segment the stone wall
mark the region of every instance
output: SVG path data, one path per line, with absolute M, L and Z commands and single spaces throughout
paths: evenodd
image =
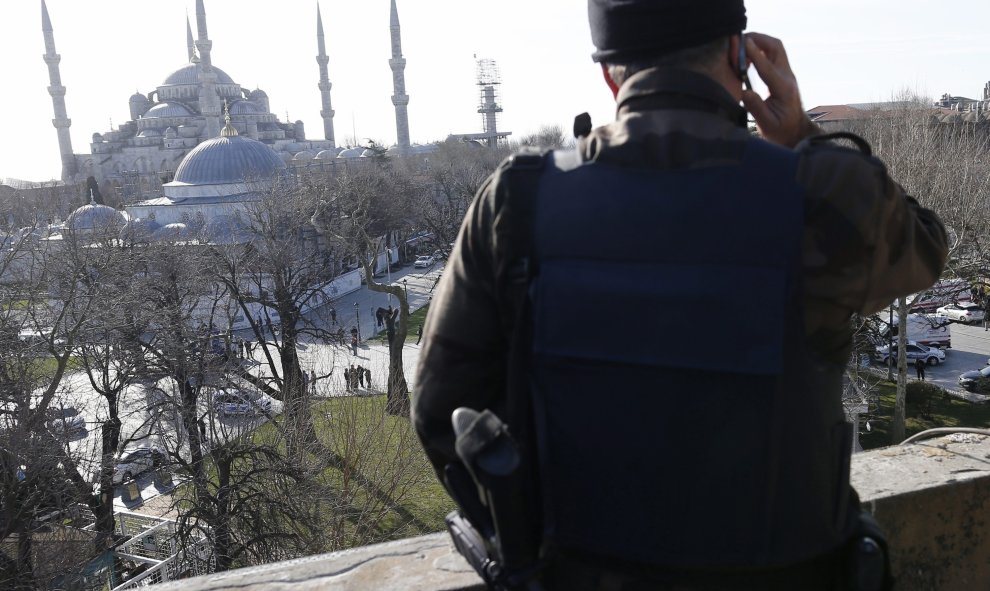
M 914 444 L 874 450 L 853 456 L 852 480 L 865 504 L 872 510 L 890 537 L 892 565 L 897 579 L 896 591 L 911 591 L 990 589 L 990 438 L 971 434 L 959 434 Z M 162 586 L 161 590 L 210 591 L 233 589 L 244 591 L 290 589 L 294 591 L 323 590 L 431 591 L 480 590 L 485 587 L 453 549 L 445 532 L 297 560 L 190 579 Z

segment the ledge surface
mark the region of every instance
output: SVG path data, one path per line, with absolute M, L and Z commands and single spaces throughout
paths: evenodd
M 877 517 L 890 539 L 892 565 L 897 578 L 896 591 L 943 589 L 990 589 L 990 437 L 970 434 L 956 434 L 915 444 L 878 449 L 854 455 L 851 469 L 852 481 L 864 503 Z M 157 587 L 164 590 L 212 591 L 311 590 L 448 591 L 485 589 L 480 580 L 453 548 L 445 532 L 393 542 L 178 581 Z

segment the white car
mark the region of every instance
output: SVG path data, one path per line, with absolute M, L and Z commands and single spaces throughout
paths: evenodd
M 156 447 L 142 447 L 119 455 L 115 463 L 112 479 L 113 484 L 117 485 L 132 479 L 137 476 L 165 464 L 166 454 L 162 450 Z
M 86 422 L 83 416 L 74 407 L 60 407 L 56 408 L 49 408 L 46 413 L 46 425 L 50 431 L 58 436 L 67 438 L 75 436 L 86 432 Z
M 966 323 L 983 321 L 985 314 L 983 307 L 976 303 L 972 302 L 959 302 L 943 306 L 937 309 L 935 313 L 943 315 L 952 320 Z
M 262 398 L 252 401 L 245 395 L 238 393 L 222 392 L 215 397 L 214 402 L 214 407 L 218 414 L 225 415 L 241 415 L 252 414 L 260 412 L 266 414 L 271 412 L 272 408 L 272 404 L 270 400 Z
M 939 349 L 926 346 L 909 340 L 906 350 L 908 365 L 914 365 L 918 359 L 923 360 L 928 366 L 934 366 L 945 361 L 945 352 Z M 885 365 L 891 355 L 896 361 L 897 351 L 897 344 L 893 345 L 893 354 L 889 353 L 889 348 L 886 346 L 877 347 L 876 357 L 879 362 Z
M 436 261 L 433 255 L 422 255 L 418 256 L 414 263 L 414 268 L 427 268 L 435 264 Z

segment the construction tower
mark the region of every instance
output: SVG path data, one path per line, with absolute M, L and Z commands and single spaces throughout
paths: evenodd
M 479 102 L 478 113 L 482 115 L 483 125 L 483 132 L 480 136 L 487 146 L 493 148 L 497 145 L 499 140 L 505 139 L 512 132 L 503 132 L 498 130 L 498 114 L 503 111 L 500 102 L 499 88 L 501 83 L 500 76 L 497 64 L 494 59 L 478 59 L 477 64 L 477 85 L 479 89 Z

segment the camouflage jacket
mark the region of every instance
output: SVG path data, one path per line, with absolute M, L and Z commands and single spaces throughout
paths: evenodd
M 803 255 L 805 299 L 805 329 L 813 348 L 825 356 L 843 362 L 850 349 L 852 313 L 870 314 L 884 308 L 895 298 L 929 287 L 941 274 L 947 255 L 946 231 L 935 213 L 922 207 L 890 178 L 883 163 L 857 150 L 813 137 L 819 131 L 808 123 L 809 137 L 795 148 L 799 153 L 798 181 L 806 191 Z M 413 410 L 416 428 L 436 469 L 454 458 L 450 414 L 458 406 L 499 409 L 504 395 L 508 339 L 504 319 L 499 317 L 495 279 L 497 244 L 493 229 L 500 215 L 500 192 L 506 191 L 505 164 L 486 181 L 470 208 L 431 305 L 418 368 Z M 745 114 L 722 87 L 704 76 L 681 71 L 648 70 L 632 76 L 620 89 L 616 121 L 596 129 L 577 144 L 584 160 L 630 168 L 679 169 L 723 165 L 739 160 L 750 132 L 742 125 Z M 618 319 L 615 311 L 601 311 L 611 317 L 574 319 L 578 322 L 608 322 Z

